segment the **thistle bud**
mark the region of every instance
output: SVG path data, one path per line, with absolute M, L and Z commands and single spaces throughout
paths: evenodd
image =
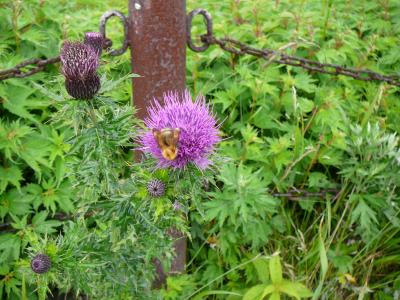
M 165 193 L 165 185 L 162 181 L 157 179 L 152 179 L 154 180 L 150 180 L 147 185 L 147 190 L 149 194 L 153 197 L 162 197 Z
M 183 208 L 179 201 L 176 200 L 173 204 L 172 206 L 175 211 L 179 211 L 183 210 Z
M 82 80 L 77 79 L 73 80 L 66 78 L 65 82 L 65 86 L 67 91 L 69 95 L 76 99 L 81 99 L 85 100 L 93 98 L 93 96 L 97 93 L 100 88 L 100 81 L 99 77 L 95 74 Z
M 38 254 L 32 259 L 31 263 L 31 267 L 32 271 L 38 274 L 40 274 L 47 273 L 51 267 L 51 262 L 49 256 L 48 256 L 45 254 Z
M 95 49 L 89 45 L 77 42 L 65 42 L 61 50 L 60 57 L 62 64 L 62 72 L 65 77 L 65 84 L 67 92 L 75 99 L 91 99 L 98 91 L 100 87 L 100 80 L 97 74 L 98 62 L 98 56 Z
M 100 56 L 103 48 L 105 44 L 105 41 L 103 37 L 100 33 L 96 32 L 87 32 L 86 34 L 85 32 L 84 44 L 89 45 L 95 51 L 98 56 Z
M 71 80 L 78 79 L 84 79 L 93 75 L 96 73 L 98 66 L 98 57 L 95 51 L 91 46 L 78 42 L 65 42 L 61 50 L 60 57 L 62 64 L 62 72 L 66 78 Z

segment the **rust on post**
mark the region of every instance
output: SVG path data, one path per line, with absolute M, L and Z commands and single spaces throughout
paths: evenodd
M 129 31 L 129 38 L 131 47 L 132 63 L 132 71 L 142 77 L 133 78 L 133 100 L 135 105 L 138 110 L 138 117 L 143 118 L 146 116 L 146 108 L 152 99 L 156 98 L 160 99 L 163 93 L 167 91 L 174 90 L 183 91 L 185 87 L 186 45 L 186 23 L 185 0 L 130 0 L 129 5 L 129 20 L 130 24 Z
M 137 117 L 144 119 L 147 115 L 147 108 L 154 98 L 161 100 L 164 92 L 171 91 L 184 91 L 185 87 L 186 57 L 186 7 L 185 0 L 129 0 L 129 28 L 128 33 L 131 52 L 132 72 L 141 76 L 133 79 L 133 103 L 137 110 Z M 186 259 L 186 239 L 181 232 L 170 228 L 169 235 L 175 240 L 174 247 L 176 255 L 171 265 L 170 274 L 178 274 L 184 271 Z M 162 269 L 160 261 L 155 261 L 158 277 L 153 286 L 158 287 L 165 283 L 166 275 Z

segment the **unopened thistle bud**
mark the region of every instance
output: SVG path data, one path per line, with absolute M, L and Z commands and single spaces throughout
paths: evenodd
M 69 95 L 76 99 L 83 99 L 85 100 L 93 98 L 93 97 L 98 91 L 100 87 L 100 81 L 99 77 L 95 74 L 82 80 L 79 79 L 73 80 L 66 78 L 65 82 L 65 86 L 67 91 Z
M 63 44 L 63 46 L 61 50 L 60 57 L 62 64 L 62 72 L 66 78 L 71 79 L 83 79 L 91 76 L 96 73 L 98 66 L 98 57 L 95 51 L 91 46 L 78 42 L 70 42 L 68 41 Z
M 103 48 L 105 44 L 105 41 L 103 37 L 100 33 L 96 32 L 87 32 L 86 34 L 85 32 L 84 44 L 91 46 L 98 56 L 100 56 Z
M 62 72 L 66 79 L 65 84 L 68 93 L 76 99 L 91 99 L 98 91 L 100 87 L 100 81 L 97 74 L 98 62 L 98 56 L 95 49 L 92 46 L 77 42 L 65 42 L 61 50 L 60 57 L 62 64 Z
M 149 194 L 153 197 L 162 197 L 165 193 L 165 185 L 162 181 L 157 179 L 152 179 L 154 180 L 150 180 L 147 185 L 147 190 Z
M 179 201 L 176 200 L 173 204 L 172 206 L 175 211 L 179 211 L 184 209 L 183 208 Z
M 49 257 L 45 254 L 38 254 L 32 259 L 31 264 L 31 268 L 35 273 L 40 274 L 46 273 L 50 270 L 51 266 L 51 261 Z

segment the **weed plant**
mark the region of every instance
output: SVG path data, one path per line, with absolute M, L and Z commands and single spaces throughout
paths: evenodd
M 220 130 L 223 137 L 214 169 L 206 173 L 192 172 L 190 176 L 152 169 L 153 160 L 134 163 L 132 150 L 141 122 L 132 117 L 129 53 L 112 58 L 104 54 L 101 59 L 102 91 L 95 100 L 83 102 L 68 98 L 57 64 L 31 77 L 0 81 L 0 299 L 50 299 L 62 294 L 87 295 L 92 299 L 298 299 L 397 299 L 400 294 L 400 227 L 399 213 L 400 157 L 398 136 L 400 120 L 399 88 L 378 82 L 365 82 L 346 77 L 307 72 L 301 69 L 258 60 L 250 56 L 238 57 L 213 46 L 203 53 L 187 52 L 187 85 L 193 94 L 202 93 L 212 105 L 222 125 Z M 259 48 L 280 49 L 286 53 L 324 62 L 394 74 L 400 70 L 400 6 L 396 0 L 364 1 L 225 0 L 221 1 L 187 1 L 187 10 L 202 7 L 212 13 L 216 37 L 229 36 Z M 82 40 L 84 32 L 97 30 L 100 14 L 111 8 L 127 13 L 127 3 L 119 1 L 25 1 L 0 1 L 0 69 L 10 68 L 26 59 L 57 56 L 63 39 Z M 165 288 L 157 292 L 151 289 L 154 273 L 153 258 L 164 258 L 166 269 L 174 253 L 166 229 L 174 225 L 189 235 L 186 274 L 168 278 Z M 31 272 L 30 261 L 38 253 L 48 253 L 53 265 L 48 273 L 40 275 Z M 166 195 L 155 200 L 148 195 L 147 182 L 157 179 L 166 183 Z M 117 20 L 112 20 L 107 32 L 117 48 L 123 30 Z M 205 31 L 201 17 L 195 17 L 192 34 L 197 37 Z M 276 197 L 284 192 L 305 190 L 309 193 L 291 197 Z M 311 194 L 325 190 L 322 197 Z

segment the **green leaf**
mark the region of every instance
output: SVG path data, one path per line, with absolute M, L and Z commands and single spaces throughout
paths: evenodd
M 25 194 L 21 192 L 14 188 L 14 189 L 10 190 L 7 192 L 0 195 L 0 217 L 3 218 L 6 213 L 11 213 L 15 215 L 21 215 L 28 214 L 31 209 L 30 203 L 32 199 L 28 197 L 24 197 Z
M 35 171 L 36 171 L 40 178 L 42 171 L 40 165 L 50 167 L 50 164 L 47 158 L 50 144 L 47 139 L 38 133 L 34 133 L 24 140 L 21 146 L 25 149 L 19 153 L 20 157 Z
M 60 196 L 57 201 L 62 211 L 63 210 L 65 212 L 69 212 L 73 211 L 74 207 L 74 206 L 68 195 L 62 195 L 64 196 Z
M 20 219 L 16 216 L 10 213 L 10 217 L 12 218 L 13 222 L 12 224 L 11 224 L 13 228 L 21 230 L 25 228 L 27 224 L 27 221 L 28 215 L 25 215 Z
M 289 148 L 291 145 L 292 144 L 288 136 L 282 136 L 278 138 L 267 138 L 267 140 L 269 143 L 269 148 L 268 152 L 271 154 L 279 154 L 283 151 Z
M 263 299 L 268 295 L 274 292 L 276 289 L 275 285 L 269 285 L 265 287 L 262 294 L 261 299 Z
M 10 266 L 6 265 L 0 265 L 0 275 L 4 276 L 8 274 L 10 271 Z
M 6 93 L 0 95 L 3 99 L 3 107 L 12 113 L 20 117 L 28 119 L 33 122 L 37 124 L 37 121 L 34 116 L 34 115 L 30 113 L 27 109 L 31 105 L 28 98 L 33 92 L 31 88 L 24 85 L 21 83 L 17 85 L 8 85 L 7 88 Z
M 65 174 L 66 168 L 64 159 L 60 157 L 56 157 L 54 165 L 55 165 L 55 174 L 57 183 L 57 187 L 59 186 L 63 179 Z
M 264 257 L 261 257 L 254 261 L 253 260 L 253 264 L 257 272 L 258 278 L 262 283 L 267 283 L 269 280 L 269 272 L 268 274 L 269 268 L 269 263 L 268 259 Z
M 273 292 L 270 297 L 269 300 L 279 300 L 281 299 L 280 296 L 279 292 Z
M 279 286 L 279 290 L 284 293 L 297 299 L 306 298 L 311 297 L 313 294 L 307 287 L 300 283 L 296 282 L 292 282 L 287 280 L 283 280 Z
M 263 299 L 262 295 L 264 291 L 264 290 L 269 286 L 265 284 L 261 284 L 252 287 L 247 291 L 243 297 L 243 300 L 261 300 Z
M 317 187 L 321 188 L 326 187 L 328 186 L 329 182 L 326 175 L 320 172 L 311 172 L 308 179 L 308 183 L 309 187 Z
M 61 222 L 57 220 L 49 220 L 35 226 L 34 229 L 35 232 L 41 234 L 49 234 L 53 233 L 57 231 L 54 227 L 58 227 L 62 225 L 62 222 Z
M 6 292 L 10 297 L 11 292 L 12 292 L 18 296 L 20 298 L 21 298 L 20 291 L 20 287 L 19 287 L 21 284 L 20 280 L 14 277 L 12 277 L 12 278 L 7 281 L 6 280 L 5 287 Z
M 8 184 L 12 184 L 13 185 L 19 189 L 20 188 L 20 184 L 19 182 L 23 179 L 21 170 L 15 165 L 12 165 L 14 166 L 4 168 L 0 166 L 0 193 L 4 192 Z
M 312 83 L 316 81 L 315 80 L 311 78 L 311 76 L 306 73 L 302 73 L 295 76 L 295 86 L 309 93 L 312 93 L 316 88 L 316 86 Z
M 32 219 L 32 225 L 35 226 L 42 223 L 46 220 L 48 213 L 46 211 L 42 211 L 37 213 L 36 213 Z
M 117 80 L 110 81 L 106 80 L 103 82 L 102 83 L 99 93 L 104 93 L 110 91 L 114 89 L 120 84 L 124 81 L 130 78 L 134 78 L 141 77 L 141 76 L 137 74 L 132 73 L 121 77 Z M 104 79 L 103 77 L 102 79 Z
M 354 196 L 353 199 L 357 198 L 358 202 L 357 206 L 355 208 L 352 213 L 351 219 L 352 223 L 353 223 L 358 220 L 361 228 L 366 231 L 370 233 L 372 232 L 375 227 L 375 226 L 378 222 L 376 215 L 376 212 L 370 208 L 360 195 L 356 196 Z
M 34 216 L 32 220 L 32 225 L 33 229 L 36 233 L 43 234 L 48 234 L 56 232 L 55 226 L 56 227 L 61 226 L 62 224 L 63 223 L 57 220 L 48 220 L 46 221 L 47 216 L 47 212 L 45 211 L 41 211 Z
M 279 128 L 277 120 L 278 120 L 280 116 L 279 112 L 274 110 L 270 110 L 266 107 L 263 106 L 258 108 L 256 112 L 252 115 L 252 123 L 257 127 L 263 129 L 270 129 Z
M 21 300 L 28 300 L 26 288 L 25 274 L 23 272 L 22 277 L 22 281 L 21 286 L 22 284 L 21 291 Z
M 240 297 L 242 296 L 242 294 L 235 292 L 226 291 L 220 290 L 210 290 L 212 291 L 207 291 L 200 293 L 193 298 L 190 299 L 195 300 L 200 300 L 208 298 L 205 296 L 216 295 L 227 295 L 231 296 Z
M 246 143 L 248 144 L 253 143 L 263 143 L 263 140 L 258 137 L 258 132 L 249 124 L 246 125 L 248 126 L 241 128 L 241 130 L 240 131 L 242 135 L 245 142 Z
M 19 259 L 21 242 L 20 238 L 16 235 L 7 233 L 5 234 L 0 235 L 0 264 L 6 263 L 10 263 L 10 260 L 15 260 Z
M 21 151 L 23 142 L 33 131 L 31 127 L 21 124 L 20 120 L 15 121 L 10 123 L 2 123 L 0 119 L 0 149 L 4 149 L 4 154 L 7 159 L 12 160 L 14 154 L 19 154 Z
M 328 260 L 326 251 L 324 243 L 320 232 L 319 239 L 319 252 L 321 267 L 321 278 L 324 279 L 326 274 L 328 270 Z
M 28 191 L 31 195 L 34 200 L 34 205 L 35 209 L 39 207 L 40 204 L 43 204 L 46 208 L 52 210 L 50 211 L 56 212 L 57 203 L 61 209 L 66 212 L 71 212 L 74 207 L 71 198 L 74 197 L 74 191 L 73 191 L 69 181 L 63 181 L 58 188 L 56 184 L 53 180 L 47 181 L 43 180 L 42 187 L 35 185 L 30 185 Z
M 328 260 L 326 251 L 323 239 L 322 240 L 321 227 L 320 229 L 318 243 L 318 247 L 320 259 L 321 269 L 320 278 L 318 286 L 315 291 L 314 291 L 312 300 L 316 300 L 319 299 L 323 288 L 326 274 L 328 270 Z
M 60 95 L 56 94 L 48 89 L 44 87 L 43 86 L 36 83 L 37 82 L 32 82 L 33 86 L 37 89 L 44 95 L 49 97 L 50 99 L 58 101 L 64 101 L 64 98 Z
M 315 106 L 314 102 L 308 99 L 301 97 L 298 100 L 299 106 L 302 112 L 307 113 L 312 111 Z
M 275 254 L 275 255 L 271 257 L 269 264 L 270 275 L 271 277 L 272 282 L 276 285 L 280 284 L 282 280 L 282 269 L 279 255 L 277 254 Z

